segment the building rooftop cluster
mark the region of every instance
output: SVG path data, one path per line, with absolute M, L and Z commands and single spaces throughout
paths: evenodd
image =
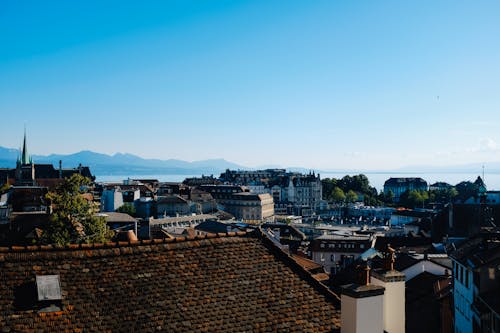
M 128 179 L 122 182 L 90 184 L 82 195 L 93 207 L 94 215 L 105 219 L 107 226 L 115 232 L 113 242 L 92 244 L 42 245 L 41 236 L 48 224 L 53 208 L 46 194 L 67 177 L 76 173 L 94 179 L 88 168 L 56 169 L 32 163 L 25 144 L 15 169 L 3 170 L 7 184 L 13 184 L 0 200 L 0 302 L 0 326 L 5 331 L 146 331 L 220 332 L 293 331 L 360 333 L 385 332 L 492 332 L 499 327 L 498 284 L 500 272 L 500 239 L 496 222 L 500 217 L 500 192 L 486 191 L 483 181 L 475 181 L 472 196 L 440 208 L 424 209 L 401 209 L 393 207 L 372 207 L 355 204 L 328 209 L 322 197 L 322 185 L 319 175 L 312 172 L 305 175 L 280 169 L 250 171 L 228 170 L 218 178 L 207 176 L 188 178 L 183 183 L 161 182 L 155 179 Z M 428 189 L 427 183 L 422 178 L 390 178 L 385 189 L 399 199 L 405 191 Z M 447 184 L 435 183 L 431 187 L 445 189 Z

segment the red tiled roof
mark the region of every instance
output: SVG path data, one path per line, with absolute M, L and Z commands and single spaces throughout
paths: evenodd
M 303 267 L 308 271 L 311 271 L 319 268 L 320 270 L 322 267 L 322 266 L 311 260 L 297 255 L 292 256 L 292 257 L 297 263 Z
M 67 247 L 37 246 L 0 248 L 0 326 L 15 331 L 125 331 L 150 332 L 154 331 L 209 332 L 277 331 L 298 332 L 330 332 L 338 330 L 340 323 L 339 298 L 317 281 L 292 259 L 274 245 L 258 231 L 252 234 L 234 233 L 149 241 L 87 245 L 71 245 Z M 59 275 L 63 297 L 61 312 L 37 313 L 36 302 L 27 308 L 19 305 L 20 299 L 26 301 L 19 292 L 23 287 L 34 283 L 36 275 Z
M 324 283 L 328 283 L 329 278 L 330 280 L 330 275 L 327 273 L 316 273 L 318 274 L 313 274 L 313 278 L 319 281 Z

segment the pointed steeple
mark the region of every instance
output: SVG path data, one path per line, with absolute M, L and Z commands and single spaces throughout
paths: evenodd
M 31 159 L 28 153 L 26 139 L 26 128 L 25 126 L 24 132 L 24 136 L 21 159 L 21 164 L 24 165 L 31 164 Z

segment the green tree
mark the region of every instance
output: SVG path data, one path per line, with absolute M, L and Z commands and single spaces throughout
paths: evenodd
M 425 202 L 429 199 L 429 193 L 426 191 L 414 190 L 410 190 L 412 191 L 407 191 L 400 195 L 400 204 L 403 206 L 410 208 L 420 207 L 424 207 Z
M 369 185 L 369 181 L 365 174 L 361 174 L 360 175 L 348 176 L 348 175 L 343 177 L 341 181 L 343 190 L 349 192 L 347 191 L 351 190 L 365 194 L 371 193 L 372 191 Z
M 376 188 L 370 186 L 368 177 L 363 174 L 350 176 L 349 174 L 340 179 L 330 178 L 322 179 L 323 198 L 330 201 L 338 202 L 345 201 L 344 197 L 350 190 L 363 196 L 364 203 L 367 205 L 379 206 L 387 202 L 383 194 L 378 195 Z M 359 196 L 358 194 L 355 200 L 353 194 L 350 199 L 356 201 Z M 335 189 L 338 188 L 343 192 L 344 196 L 341 195 L 339 190 Z M 392 202 L 392 196 L 388 202 Z
M 370 194 L 365 194 L 364 197 L 364 204 L 368 206 L 381 206 L 383 205 L 383 201 L 380 200 L 378 196 L 368 195 Z
M 358 194 L 352 190 L 349 190 L 346 195 L 346 201 L 350 203 L 356 202 L 358 199 Z
M 9 190 L 10 186 L 8 183 L 6 183 L 1 186 L 0 187 L 0 194 L 3 193 L 7 192 Z
M 455 199 L 459 194 L 457 190 L 453 187 L 450 188 L 430 191 L 429 192 L 429 196 L 431 200 L 440 203 L 446 203 L 453 202 Z
M 323 199 L 329 200 L 333 200 L 332 199 L 331 195 L 337 183 L 337 181 L 335 178 L 329 179 L 331 178 L 326 178 L 321 180 L 322 184 Z
M 449 201 L 453 201 L 458 195 L 459 194 L 457 190 L 453 187 L 447 190 L 447 195 L 449 199 Z
M 116 211 L 118 212 L 127 214 L 133 217 L 135 217 L 136 213 L 136 210 L 134 205 L 130 203 L 124 203 L 123 205 L 119 207 Z
M 332 202 L 333 201 L 338 203 L 343 202 L 346 200 L 346 196 L 341 188 L 337 187 L 335 187 L 332 192 L 331 195 Z
M 482 181 L 480 182 L 477 180 L 473 183 L 469 181 L 463 181 L 459 183 L 455 186 L 455 188 L 458 194 L 455 198 L 461 201 L 464 201 L 470 198 L 470 197 L 478 195 Z
M 394 194 L 392 190 L 390 190 L 386 193 L 382 190 L 381 190 L 377 197 L 379 201 L 388 205 L 392 205 L 393 203 L 394 198 Z
M 54 244 L 63 245 L 73 243 L 101 243 L 110 240 L 112 234 L 107 227 L 104 218 L 95 216 L 95 210 L 92 204 L 82 195 L 89 184 L 90 180 L 78 174 L 75 174 L 69 178 L 66 178 L 55 190 L 47 194 L 47 198 L 51 202 L 53 209 L 49 222 L 42 235 L 41 242 L 47 244 Z

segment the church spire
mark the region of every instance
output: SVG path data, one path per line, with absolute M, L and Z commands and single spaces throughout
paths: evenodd
M 28 153 L 26 139 L 26 128 L 25 126 L 24 133 L 24 137 L 22 151 L 21 160 L 21 164 L 24 165 L 31 164 L 31 160 L 29 155 Z

